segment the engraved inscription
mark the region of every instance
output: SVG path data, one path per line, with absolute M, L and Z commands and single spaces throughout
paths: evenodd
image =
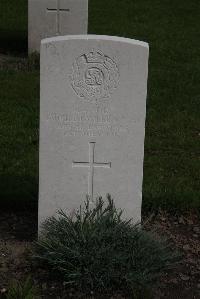
M 73 161 L 72 166 L 73 167 L 85 167 L 89 168 L 88 177 L 88 195 L 91 201 L 93 201 L 94 181 L 94 168 L 111 168 L 111 162 L 95 162 L 94 152 L 95 148 L 95 142 L 90 142 L 89 145 L 89 161 L 87 162 L 77 162 Z
M 55 113 L 49 113 L 47 117 L 47 121 L 55 124 L 57 129 L 62 129 L 65 136 L 87 136 L 91 137 L 108 136 L 121 136 L 125 134 L 129 134 L 130 130 L 130 125 L 124 123 L 120 121 L 120 117 L 111 115 L 109 112 L 103 113 L 104 112 L 99 113 L 84 111 L 74 111 L 63 114 Z
M 105 98 L 109 98 L 113 92 L 117 87 L 119 83 L 119 70 L 114 60 L 109 57 L 98 50 L 99 51 L 94 50 L 90 52 L 82 55 L 77 58 L 73 65 L 72 69 L 72 73 L 70 77 L 71 84 L 76 94 L 81 98 L 91 101 L 96 101 Z

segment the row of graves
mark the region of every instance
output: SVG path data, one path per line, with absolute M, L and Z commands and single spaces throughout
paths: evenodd
M 146 103 L 148 63 L 148 44 L 144 42 L 120 37 L 87 35 L 88 19 L 88 0 L 29 0 L 29 53 L 40 51 L 41 68 L 40 101 L 40 140 L 39 181 L 39 224 L 52 215 L 59 209 L 71 213 L 81 205 L 87 195 L 92 203 L 97 197 L 111 194 L 115 201 L 116 206 L 124 210 L 125 215 L 132 218 L 136 222 L 140 222 L 141 217 L 143 164 Z

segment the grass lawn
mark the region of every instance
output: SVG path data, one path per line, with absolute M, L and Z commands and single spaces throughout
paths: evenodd
M 200 208 L 200 116 L 200 90 L 199 86 L 200 68 L 200 57 L 199 53 L 200 41 L 199 29 L 200 25 L 200 7 L 199 0 L 184 1 L 154 0 L 109 0 L 90 0 L 89 9 L 89 33 L 123 36 L 146 41 L 150 44 L 150 53 L 145 150 L 143 198 L 143 206 L 155 208 L 159 206 L 170 209 L 175 207 L 179 209 Z M 28 203 L 37 200 L 38 180 L 38 150 L 39 70 L 22 68 L 12 70 L 12 62 L 8 68 L 6 64 L 0 68 L 0 109 L 1 113 L 0 132 L 1 143 L 0 148 L 0 198 L 3 204 L 12 206 L 15 202 Z M 13 45 L 17 41 L 16 46 L 19 54 L 26 52 L 27 29 L 26 0 L 1 0 L 0 7 L 0 36 L 2 52 L 15 53 Z
M 28 4 L 28 0 L 0 0 L 0 52 L 20 54 L 25 52 L 27 49 L 27 34 L 28 18 L 27 14 Z
M 11 206 L 15 205 L 17 207 L 20 201 L 28 203 L 37 198 L 38 178 L 38 150 L 39 98 L 39 77 L 38 72 L 14 71 L 5 71 L 0 71 L 0 107 L 1 115 L 0 136 L 1 140 L 0 147 L 0 197 L 4 205 Z

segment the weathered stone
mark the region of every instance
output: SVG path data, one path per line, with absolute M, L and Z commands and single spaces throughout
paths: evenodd
M 148 62 L 148 44 L 139 41 L 123 38 L 103 36 L 68 36 L 46 39 L 42 41 L 41 54 L 41 94 L 40 117 L 40 180 L 39 203 L 39 224 L 47 217 L 52 216 L 59 208 L 71 213 L 83 203 L 88 194 L 92 203 L 98 195 L 105 197 L 108 192 L 114 199 L 116 206 L 123 209 L 125 217 L 132 217 L 135 223 L 141 220 L 144 139 Z
M 28 8 L 29 30 L 28 37 L 29 49 L 29 53 L 37 51 L 38 53 L 40 50 L 40 43 L 42 39 L 58 35 L 87 34 L 88 18 L 88 0 L 28 0 Z

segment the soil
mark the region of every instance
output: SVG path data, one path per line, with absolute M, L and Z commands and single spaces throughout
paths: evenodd
M 50 299 L 63 298 L 71 298 L 104 299 L 108 298 L 119 299 L 124 299 L 129 297 L 118 294 L 107 295 L 97 294 L 84 295 L 77 292 L 73 289 L 66 289 L 62 284 L 51 282 L 44 272 L 32 272 L 32 268 L 28 258 L 28 252 L 30 252 L 33 243 L 37 238 L 37 214 L 28 212 L 18 213 L 7 213 L 3 212 L 0 216 L 0 298 L 3 297 L 11 281 L 15 279 L 19 281 L 31 275 L 34 281 L 35 285 L 39 286 L 40 298 Z M 175 269 L 162 274 L 157 284 L 152 291 L 153 299 L 200 299 L 200 219 L 199 215 L 193 212 L 183 215 L 172 215 L 164 211 L 160 211 L 157 215 L 152 214 L 150 217 L 143 217 L 143 226 L 148 230 L 155 230 L 161 236 L 167 237 L 173 247 L 183 254 L 182 260 Z

